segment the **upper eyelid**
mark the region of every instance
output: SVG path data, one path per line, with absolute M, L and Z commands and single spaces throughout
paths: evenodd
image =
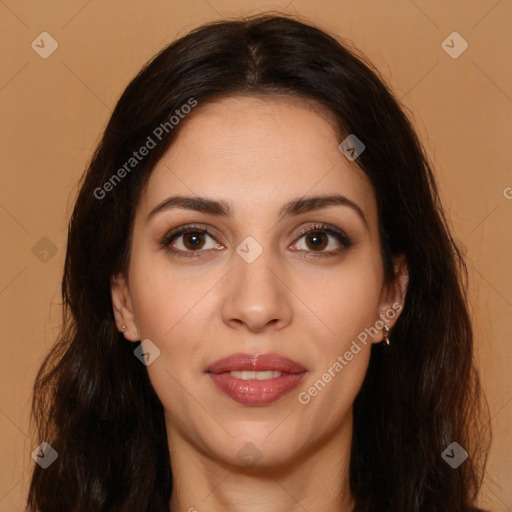
M 194 230 L 203 232 L 209 236 L 213 237 L 215 235 L 210 231 L 217 231 L 212 226 L 208 225 L 204 225 L 193 223 L 191 225 L 187 224 L 173 229 L 166 233 L 163 238 L 169 240 L 174 237 L 183 235 L 190 231 L 194 232 Z

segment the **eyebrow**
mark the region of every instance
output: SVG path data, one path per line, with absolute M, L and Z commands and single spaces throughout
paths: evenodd
M 279 211 L 279 222 L 285 218 L 323 209 L 333 206 L 344 206 L 350 208 L 357 213 L 369 230 L 368 222 L 361 208 L 355 202 L 342 195 L 334 194 L 332 195 L 310 196 L 295 199 L 285 204 Z M 227 202 L 220 200 L 215 200 L 201 197 L 185 196 L 171 196 L 154 207 L 148 215 L 147 220 L 148 221 L 159 213 L 172 209 L 177 208 L 196 211 L 220 217 L 231 218 L 231 210 L 230 206 Z

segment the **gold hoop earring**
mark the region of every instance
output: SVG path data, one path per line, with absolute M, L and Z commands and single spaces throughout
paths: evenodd
M 387 325 L 384 325 L 382 330 L 383 330 L 384 341 L 387 346 L 391 345 L 390 344 L 389 337 L 389 333 L 390 331 Z

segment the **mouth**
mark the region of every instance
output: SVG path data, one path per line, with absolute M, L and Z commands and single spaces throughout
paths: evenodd
M 218 390 L 233 400 L 244 405 L 253 406 L 261 406 L 269 404 L 289 393 L 302 381 L 307 373 L 306 369 L 298 363 L 288 358 L 271 353 L 257 355 L 241 354 L 235 354 L 217 361 L 207 368 L 206 372 L 212 380 Z

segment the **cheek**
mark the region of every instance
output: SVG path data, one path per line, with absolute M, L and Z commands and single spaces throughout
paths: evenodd
M 208 302 L 208 296 L 207 291 L 213 287 L 218 278 L 198 267 L 197 270 L 182 272 L 176 265 L 172 266 L 164 258 L 144 254 L 133 259 L 130 277 L 130 287 L 136 320 L 140 336 L 164 343 L 175 336 L 176 332 L 185 327 L 194 329 L 197 325 L 196 321 L 191 323 L 190 319 L 202 312 Z M 192 337 L 193 332 L 189 331 Z
M 304 298 L 304 302 L 314 313 L 318 323 L 322 324 L 322 340 L 334 349 L 341 350 L 348 343 L 366 329 L 374 325 L 378 318 L 382 287 L 383 272 L 380 260 L 373 254 L 359 254 L 358 257 L 349 258 L 335 270 L 330 269 L 328 273 L 318 274 L 316 279 L 311 275 L 303 276 L 297 280 L 297 295 Z
M 187 390 L 195 389 L 197 376 L 202 368 L 199 364 L 205 333 L 201 326 L 204 320 L 208 306 L 208 295 L 204 296 L 214 283 L 209 283 L 208 277 L 190 279 L 160 262 L 147 258 L 133 259 L 133 271 L 130 277 L 130 286 L 137 325 L 141 339 L 150 339 L 160 349 L 160 355 L 147 369 L 150 380 L 168 415 L 172 417 L 174 423 L 200 415 Z
M 314 341 L 309 348 L 312 352 L 312 360 L 317 362 L 307 382 L 301 389 L 303 393 L 301 403 L 322 415 L 326 421 L 330 418 L 333 420 L 347 412 L 360 389 L 367 371 L 371 351 L 373 330 L 378 317 L 383 274 L 380 259 L 371 253 L 358 258 L 348 259 L 340 268 L 319 280 L 307 279 L 307 304 L 311 305 L 315 314 L 305 327 L 309 333 L 309 338 Z M 306 281 L 302 293 L 306 291 Z
M 175 267 L 173 268 L 160 258 L 143 257 L 132 259 L 133 270 L 130 276 L 130 287 L 137 326 L 141 340 L 149 339 L 160 349 L 160 355 L 147 369 L 152 385 L 168 413 L 179 420 L 179 416 L 190 417 L 198 414 L 186 390 L 196 389 L 198 383 L 197 377 L 202 378 L 206 337 L 212 334 L 210 329 L 215 309 L 212 303 L 213 294 L 209 292 L 219 280 L 218 276 L 200 269 L 196 272 L 181 272 Z

